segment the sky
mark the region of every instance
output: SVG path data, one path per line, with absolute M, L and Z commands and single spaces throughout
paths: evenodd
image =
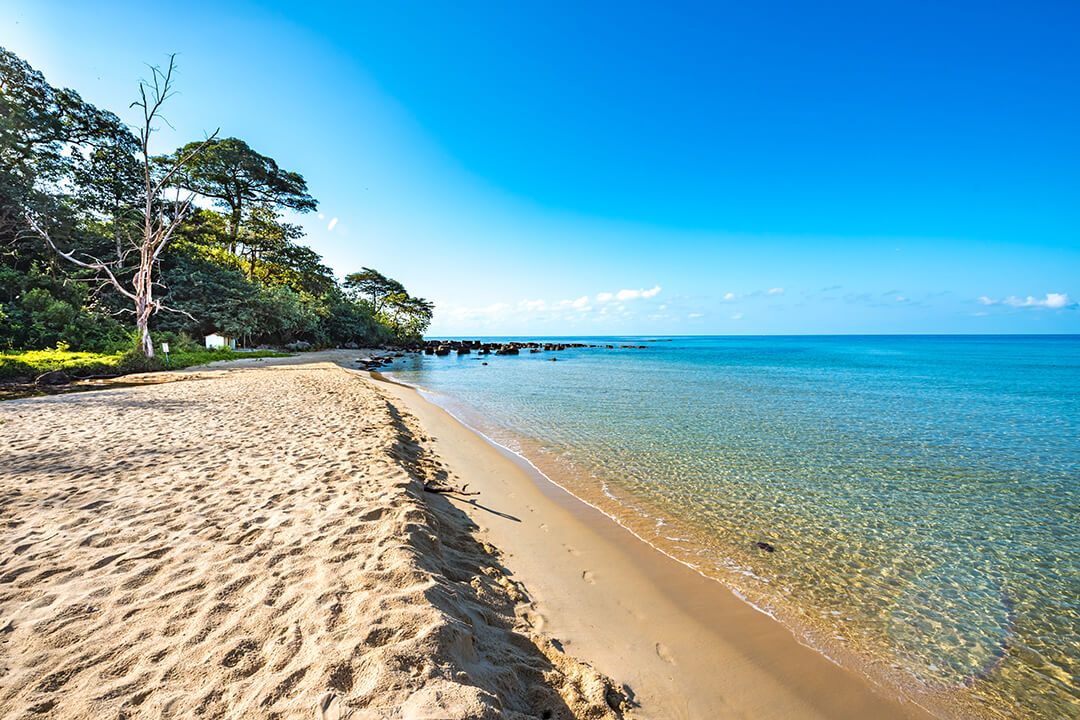
M 1080 142 L 1080 2 L 655 2 L 324 2 L 104 3 L 0 0 L 0 43 L 42 71 L 50 82 L 133 121 L 129 106 L 148 67 L 178 52 L 177 90 L 155 141 L 163 153 L 219 129 L 304 176 L 320 210 L 293 218 L 308 230 L 307 241 L 340 276 L 373 266 L 437 305 L 429 335 L 760 334 L 837 333 L 1080 333 Z

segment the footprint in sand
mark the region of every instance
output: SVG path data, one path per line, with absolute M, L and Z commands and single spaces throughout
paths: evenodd
M 319 699 L 316 709 L 316 716 L 321 720 L 339 720 L 344 716 L 339 698 L 334 692 L 327 692 Z
M 675 660 L 668 648 L 661 643 L 657 642 L 655 646 L 656 654 L 664 661 L 672 665 L 676 665 Z
M 591 571 L 587 570 L 582 572 L 582 578 L 586 583 L 591 584 L 595 584 L 595 580 L 593 575 Z

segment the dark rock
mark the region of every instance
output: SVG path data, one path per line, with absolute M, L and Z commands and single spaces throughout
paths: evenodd
M 775 552 L 775 547 L 769 543 L 762 541 L 756 542 L 756 547 L 760 549 L 764 550 L 768 552 Z
M 61 385 L 70 383 L 70 378 L 63 370 L 54 370 L 42 374 L 35 379 L 35 383 L 39 385 Z

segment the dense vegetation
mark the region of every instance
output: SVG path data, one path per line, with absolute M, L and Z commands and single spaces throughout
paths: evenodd
M 64 373 L 65 379 L 121 375 L 151 369 L 175 369 L 227 360 L 288 356 L 288 354 L 271 351 L 236 352 L 225 349 L 206 349 L 189 340 L 178 344 L 170 343 L 170 354 L 160 354 L 154 361 L 149 362 L 139 354 L 130 351 L 110 352 L 96 352 L 72 351 L 62 344 L 57 347 L 40 350 L 27 350 L 7 352 L 0 352 L 0 382 L 11 383 L 25 383 L 50 371 L 58 370 Z
M 170 340 L 178 347 L 213 331 L 236 337 L 243 345 L 282 345 L 298 341 L 320 346 L 383 344 L 419 338 L 431 320 L 432 304 L 410 295 L 401 284 L 367 267 L 339 282 L 315 252 L 302 244 L 303 230 L 283 220 L 283 211 L 306 212 L 317 208 L 302 175 L 283 169 L 240 139 L 211 137 L 154 158 L 147 151 L 151 123 L 135 133 L 114 114 L 84 102 L 74 90 L 55 88 L 23 60 L 0 47 L 0 351 L 65 347 L 74 351 L 116 353 L 139 347 L 134 318 L 142 311 L 135 300 L 141 283 L 153 292 L 145 313 L 156 340 Z M 162 228 L 160 250 L 140 255 L 140 243 L 153 228 Z M 154 109 L 154 86 L 142 85 L 136 107 Z M 154 69 L 154 81 L 167 76 Z

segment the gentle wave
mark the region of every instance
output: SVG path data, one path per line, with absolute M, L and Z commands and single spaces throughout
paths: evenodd
M 561 350 L 558 363 L 538 362 L 544 355 L 498 358 L 413 358 L 396 363 L 390 373 L 400 381 L 438 393 L 438 403 L 575 497 L 591 505 L 654 547 L 705 576 L 724 581 L 759 610 L 783 621 L 805 643 L 884 682 L 916 688 L 970 714 L 1070 717 L 1079 713 L 1080 559 L 1080 342 L 1075 338 L 680 338 L 642 350 Z M 641 339 L 602 338 L 598 345 Z

